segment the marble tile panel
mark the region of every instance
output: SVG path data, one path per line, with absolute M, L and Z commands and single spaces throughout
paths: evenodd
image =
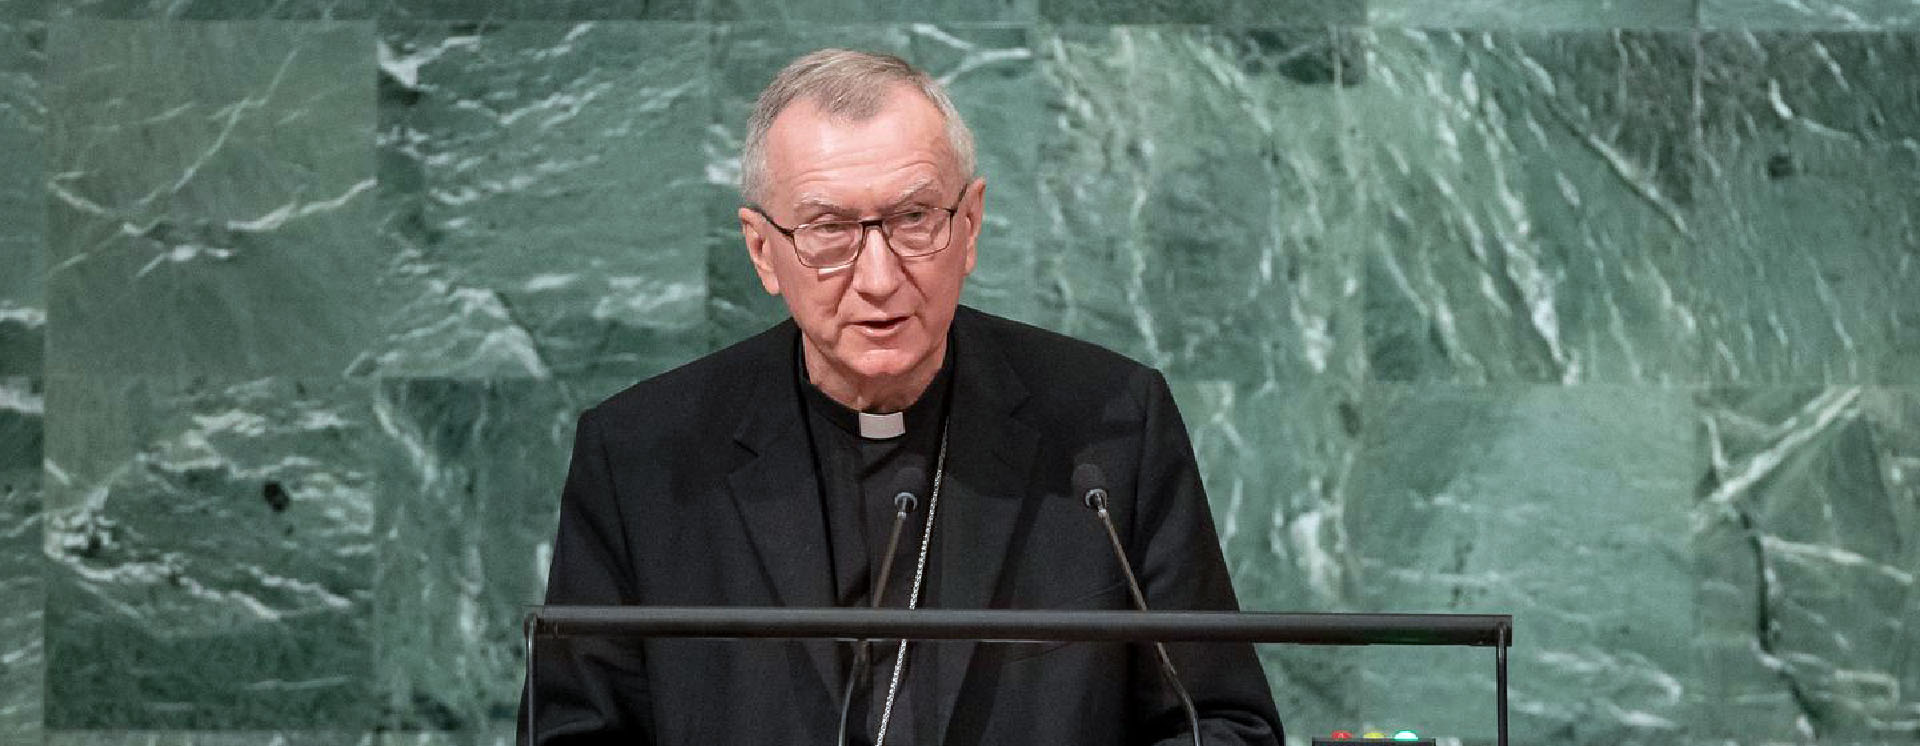
M 0 376 L 37 376 L 42 372 L 46 319 L 44 294 L 45 272 L 46 210 L 42 184 L 45 178 L 46 118 L 43 90 L 45 71 L 44 30 L 29 22 L 0 20 L 0 160 L 8 166 L 0 171 L 0 268 L 0 338 Z
M 1708 371 L 1715 381 L 1748 384 L 1920 383 L 1920 256 L 1920 84 L 1912 72 L 1920 63 L 1920 34 L 1847 34 L 1709 33 L 1701 38 L 1701 176 L 1691 220 L 1698 230 L 1695 282 Z
M 1225 381 L 1174 380 L 1170 381 L 1199 462 L 1217 527 L 1244 607 L 1274 611 L 1343 610 L 1358 601 L 1344 565 L 1347 548 L 1340 520 L 1351 491 L 1359 445 L 1360 386 L 1326 380 L 1289 385 L 1243 385 Z
M 263 379 L 239 382 L 98 377 L 49 379 L 46 446 L 47 726 L 56 730 L 230 730 L 307 729 L 360 732 L 372 726 L 372 619 L 376 507 L 392 489 L 405 453 L 384 440 L 370 384 L 328 379 Z
M 1689 136 L 1691 42 L 1686 34 L 1647 32 L 1526 33 L 1383 30 L 1363 33 L 1366 65 L 1343 100 L 1352 124 L 1353 175 L 1367 205 L 1355 218 L 1365 226 L 1366 348 L 1373 378 L 1384 381 L 1682 383 L 1700 379 L 1697 322 L 1686 301 L 1689 237 Z
M 390 303 L 377 281 L 391 251 L 373 239 L 371 203 L 376 184 L 372 149 L 374 50 L 371 24 L 288 22 L 192 24 L 75 20 L 53 24 L 50 39 L 49 279 L 47 288 L 49 377 L 107 372 L 148 375 L 335 375 L 370 344 Z
M 1351 238 L 1352 190 L 1342 180 L 1337 98 L 1341 59 L 1326 31 L 1222 30 L 1184 27 L 1066 27 L 1036 41 L 1051 122 L 1040 135 L 1040 200 L 1045 222 L 1036 257 L 1042 325 L 1108 346 L 1183 379 L 1285 384 L 1324 375 L 1349 378 L 1358 376 L 1360 293 Z
M 961 301 L 989 312 L 1032 323 L 1041 322 L 1037 268 L 1041 250 L 1037 239 L 1046 219 L 1039 203 L 1037 170 L 1040 133 L 1048 126 L 1031 33 L 1027 28 L 916 25 L 911 28 L 910 58 L 948 86 L 949 95 L 975 136 L 976 175 L 987 180 L 976 268 L 969 278 Z
M 480 732 L 417 731 L 411 732 L 385 732 L 378 734 L 378 740 L 369 746 L 513 746 L 517 735 L 509 723 L 502 723 L 496 728 Z
M 374 734 L 317 730 L 311 731 L 221 730 L 165 730 L 59 731 L 48 732 L 45 746 L 384 746 Z
M 49 7 L 55 0 L 0 0 L 0 24 L 40 23 L 45 21 L 49 13 Z
M 1920 29 L 1920 0 L 1699 0 L 1700 27 L 1708 29 L 1769 29 L 1790 31 Z
M 1368 0 L 1140 0 L 1135 2 L 1115 3 L 1096 0 L 1038 0 L 1040 19 L 1051 22 L 1082 24 L 1205 24 L 1234 27 L 1294 28 L 1322 28 L 1333 25 L 1358 25 L 1366 23 Z
M 636 380 L 679 364 L 706 349 L 707 177 L 701 145 L 711 121 L 712 78 L 706 26 L 669 23 L 512 23 L 488 25 L 395 22 L 383 27 L 380 49 L 381 232 L 393 250 L 385 282 L 410 300 L 387 322 L 387 337 L 353 364 L 352 372 L 386 376 L 525 377 L 616 374 Z
M 554 379 L 552 383 L 558 388 L 558 395 L 570 412 L 577 413 L 595 405 L 638 382 L 633 377 L 611 374 L 606 376 L 588 377 L 573 377 Z M 560 483 L 556 482 L 551 487 L 552 498 L 558 500 Z
M 1022 23 L 1038 20 L 1040 0 L 934 0 L 912 3 L 889 2 L 885 0 L 810 0 L 804 3 L 792 3 L 775 0 L 707 0 L 706 19 L 718 22 L 762 23 L 767 22 L 805 22 L 825 24 L 855 25 L 898 22 L 920 22 L 946 24 L 987 22 Z
M 378 5 L 402 0 L 60 0 L 52 4 L 50 14 L 56 18 L 135 20 L 350 20 L 370 18 Z
M 709 0 L 364 0 L 375 5 L 377 14 L 383 19 L 400 20 L 437 20 L 483 22 L 524 21 L 560 21 L 645 20 L 693 22 L 707 19 Z
M 1694 25 L 1696 0 L 1470 0 L 1440 3 L 1417 0 L 1367 0 L 1366 9 L 1369 22 L 1374 27 L 1414 27 L 1446 29 L 1505 30 L 1537 29 L 1542 30 L 1592 30 L 1633 29 L 1688 30 Z
M 854 26 L 799 24 L 722 24 L 716 30 L 713 67 L 717 77 L 714 116 L 704 148 L 711 191 L 706 216 L 709 347 L 715 349 L 746 338 L 789 316 L 781 298 L 767 295 L 748 260 L 737 212 L 742 203 L 738 190 L 739 154 L 750 112 L 759 93 L 785 65 L 801 55 L 820 48 L 841 47 L 896 54 L 911 59 L 913 38 L 906 25 L 880 24 Z
M 1826 743 L 1904 743 L 1912 741 L 1920 713 L 1920 598 L 1914 589 L 1920 561 L 1920 389 L 1867 387 L 1727 387 L 1700 394 L 1701 422 L 1711 466 L 1697 485 L 1690 534 L 1697 563 L 1705 686 L 1696 720 L 1704 737 Z
M 9 742 L 34 743 L 41 737 L 46 666 L 42 642 L 45 595 L 42 554 L 42 461 L 45 406 L 38 380 L 19 377 L 0 377 L 0 597 L 8 600 L 0 609 L 0 733 L 8 734 Z
M 1706 466 L 1688 390 L 1621 386 L 1471 386 L 1376 384 L 1368 388 L 1359 426 L 1364 444 L 1356 470 L 1361 476 L 1341 518 L 1361 611 L 1513 614 L 1516 622 L 1511 674 L 1512 731 L 1515 743 L 1600 744 L 1675 742 L 1687 736 L 1698 695 L 1695 583 L 1687 536 L 1694 488 Z M 1361 676 L 1355 697 L 1358 716 L 1368 725 L 1411 727 L 1426 734 L 1490 740 L 1494 727 L 1493 654 L 1487 649 L 1374 647 L 1354 653 Z
M 1351 611 L 1361 602 L 1342 517 L 1351 498 L 1359 449 L 1359 386 L 1327 378 L 1298 384 L 1238 384 L 1227 381 L 1175 381 L 1170 382 L 1189 433 L 1242 609 L 1299 612 Z M 1352 649 L 1266 644 L 1258 648 L 1285 725 L 1292 734 L 1329 733 L 1337 726 L 1353 723 L 1357 715 L 1352 683 L 1358 676 Z
M 594 402 L 572 400 L 556 382 L 524 380 L 466 381 L 418 379 L 384 382 L 374 411 L 385 438 L 408 456 L 395 494 L 376 509 L 378 567 L 375 585 L 375 640 L 382 729 L 396 731 L 447 731 L 473 738 L 512 732 L 524 667 L 520 622 L 522 611 L 542 598 L 562 484 L 579 411 Z

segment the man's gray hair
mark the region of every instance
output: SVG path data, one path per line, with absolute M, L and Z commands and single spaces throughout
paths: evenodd
M 779 72 L 759 96 L 749 120 L 741 157 L 740 189 L 746 203 L 762 207 L 768 178 L 765 148 L 768 133 L 776 117 L 795 101 L 809 100 L 826 115 L 860 122 L 878 114 L 894 84 L 907 84 L 922 93 L 943 114 L 948 142 L 954 162 L 964 178 L 971 179 L 975 166 L 973 136 L 939 82 L 896 55 L 830 48 L 812 52 L 793 61 Z

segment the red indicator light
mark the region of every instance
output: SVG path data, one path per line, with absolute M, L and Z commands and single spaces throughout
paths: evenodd
M 1351 732 L 1343 730 L 1336 730 L 1330 735 L 1334 739 L 1352 739 L 1353 736 Z

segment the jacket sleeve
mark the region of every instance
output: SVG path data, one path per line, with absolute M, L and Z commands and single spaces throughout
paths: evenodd
M 528 746 L 528 718 L 534 722 L 534 742 L 542 746 L 651 743 L 649 689 L 640 641 L 581 637 L 548 637 L 535 640 L 533 674 L 523 689 L 517 738 L 521 746 Z M 611 479 L 604 440 L 592 409 L 578 420 L 569 472 L 563 490 L 545 602 L 549 605 L 612 605 L 638 603 L 622 516 Z
M 1144 377 L 1145 416 L 1129 551 L 1135 558 L 1149 607 L 1161 610 L 1238 610 L 1238 604 L 1221 550 L 1189 437 L 1163 375 L 1150 369 Z M 1168 652 L 1196 707 L 1205 744 L 1281 744 L 1283 733 L 1270 690 L 1252 646 L 1244 643 L 1169 643 Z M 1133 657 L 1134 692 L 1142 742 L 1173 745 L 1191 743 L 1184 711 L 1176 696 L 1163 684 L 1151 647 L 1141 646 Z

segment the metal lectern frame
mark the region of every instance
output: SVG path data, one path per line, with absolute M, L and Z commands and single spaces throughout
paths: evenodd
M 1479 646 L 1495 648 L 1496 673 L 1497 746 L 1508 746 L 1507 651 L 1512 639 L 1511 614 L 1379 614 L 1161 611 L 1089 611 L 739 607 L 543 606 L 531 608 L 522 621 L 525 647 L 528 745 L 534 741 L 534 641 L 537 637 L 588 636 L 719 638 L 974 640 L 985 642 L 1221 642 L 1353 645 Z

